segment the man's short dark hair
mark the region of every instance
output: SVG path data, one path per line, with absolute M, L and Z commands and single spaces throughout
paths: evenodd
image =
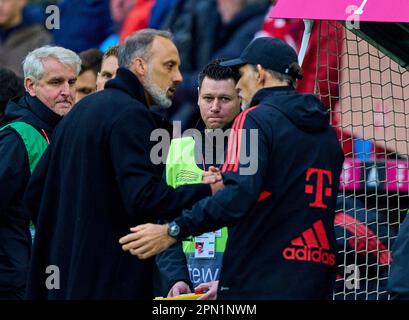
M 7 104 L 10 99 L 13 99 L 24 95 L 25 90 L 24 88 L 23 79 L 19 78 L 13 71 L 6 68 L 0 67 L 0 115 L 2 115 Z
M 100 70 L 101 68 L 103 53 L 97 49 L 93 48 L 91 48 L 80 53 L 79 55 L 81 59 L 82 63 L 81 64 L 81 68 L 80 75 L 85 72 L 85 71 L 90 70 L 97 76 L 97 74 Z
M 199 89 L 201 88 L 204 78 L 207 77 L 214 80 L 224 80 L 233 79 L 236 84 L 240 78 L 240 74 L 234 69 L 229 67 L 225 67 L 220 65 L 220 62 L 227 60 L 225 59 L 216 59 L 206 65 L 200 73 L 198 77 L 198 85 Z

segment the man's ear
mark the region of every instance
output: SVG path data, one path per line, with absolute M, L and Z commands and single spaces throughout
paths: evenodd
M 32 96 L 36 96 L 35 89 L 35 82 L 32 78 L 28 77 L 24 79 L 25 83 L 25 87 L 27 92 Z
M 197 87 L 198 97 L 197 103 L 199 106 L 200 96 L 200 89 L 201 88 Z
M 138 57 L 137 57 L 133 59 L 132 66 L 131 65 L 132 70 L 137 76 L 144 77 L 147 73 L 147 65 L 145 61 L 142 58 Z
M 257 84 L 263 86 L 266 80 L 267 73 L 265 69 L 259 64 L 257 64 L 256 67 L 258 74 L 259 75 L 257 79 Z

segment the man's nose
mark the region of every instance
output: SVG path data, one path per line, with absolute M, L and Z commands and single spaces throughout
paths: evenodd
M 178 68 L 173 78 L 173 82 L 176 84 L 180 84 L 183 80 L 182 74 L 181 73 L 179 69 Z
M 241 85 L 240 80 L 239 80 L 236 85 L 235 88 L 237 93 L 240 93 L 241 89 Z
M 64 82 L 62 85 L 61 90 L 61 94 L 65 96 L 69 96 L 70 94 L 70 84 L 68 82 Z
M 217 112 L 220 111 L 220 100 L 216 98 L 217 99 L 215 99 L 212 101 L 210 110 L 213 112 Z

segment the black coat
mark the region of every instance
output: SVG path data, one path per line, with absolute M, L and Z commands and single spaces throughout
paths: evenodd
M 19 134 L 9 127 L 0 132 L 0 257 L 0 291 L 23 292 L 25 288 L 31 245 L 31 236 L 29 230 L 29 215 L 24 212 L 22 202 L 24 191 L 30 176 L 30 170 L 26 148 Z M 22 121 L 32 125 L 42 134 L 42 128 L 50 139 L 54 127 L 60 121 L 61 117 L 53 112 L 39 100 L 27 94 L 16 101 L 10 101 L 7 106 L 6 111 L 0 122 L 0 128 L 11 122 Z
M 343 153 L 334 130 L 329 124 L 329 117 L 319 100 L 311 95 L 300 94 L 291 87 L 278 87 L 259 90 L 253 100 L 252 107 L 237 116 L 232 128 L 238 133 L 230 135 L 227 158 L 222 168 L 225 188 L 214 195 L 195 204 L 192 210 L 183 211 L 182 216 L 175 219 L 181 230 L 180 237 L 194 236 L 228 226 L 228 238 L 219 283 L 218 298 L 223 299 L 330 299 L 332 295 L 335 278 L 337 249 L 333 222 L 340 176 L 343 160 Z
M 151 163 L 150 152 L 155 143 L 149 139 L 152 131 L 159 128 L 162 120 L 157 118 L 145 105 L 143 88 L 133 73 L 126 69 L 120 68 L 115 79 L 107 83 L 105 89 L 81 100 L 61 123 L 55 132 L 54 140 L 30 181 L 26 196 L 27 205 L 33 213 L 38 212 L 37 228 L 29 274 L 28 299 L 151 299 L 153 259 L 141 260 L 122 250 L 118 242 L 119 238 L 129 233 L 129 228 L 138 224 L 170 218 L 202 198 L 211 195 L 210 186 L 201 184 L 175 189 L 168 187 L 162 179 L 163 166 Z M 45 269 L 49 264 L 59 267 L 60 290 L 47 290 Z

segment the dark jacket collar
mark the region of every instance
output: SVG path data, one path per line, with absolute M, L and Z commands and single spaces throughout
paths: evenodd
M 258 105 L 262 101 L 267 98 L 269 98 L 275 95 L 278 95 L 283 93 L 290 92 L 295 90 L 294 87 L 290 86 L 281 86 L 277 87 L 274 87 L 264 88 L 258 91 L 252 99 L 250 106 L 254 106 Z
M 145 97 L 145 91 L 142 85 L 136 76 L 129 70 L 125 68 L 121 67 L 117 70 L 116 78 L 110 80 L 106 83 L 105 88 L 112 88 L 121 90 L 125 92 L 142 103 L 143 104 L 148 107 Z
M 45 105 L 37 98 L 31 96 L 26 92 L 24 96 L 20 98 L 9 101 L 8 105 L 7 105 L 4 117 L 2 119 L 2 124 L 20 120 L 26 122 L 35 126 L 39 128 L 43 128 L 47 131 L 51 132 L 58 123 L 63 117 L 55 113 Z
M 251 106 L 255 106 L 260 104 L 271 105 L 273 106 L 282 113 L 300 129 L 306 132 L 321 132 L 326 130 L 329 125 L 329 114 L 322 104 L 322 103 L 315 95 L 309 94 L 302 94 L 297 91 L 291 86 L 287 86 L 281 87 L 264 88 L 257 92 L 252 101 Z
M 22 103 L 26 104 L 28 108 L 30 108 L 33 113 L 47 125 L 51 128 L 45 128 L 47 129 L 51 129 L 52 130 L 58 123 L 62 118 L 63 117 L 54 112 L 44 104 L 36 97 L 32 97 L 27 92 L 24 97 L 22 99 Z
M 129 70 L 125 68 L 121 67 L 117 70 L 116 77 L 106 83 L 105 88 L 112 88 L 117 89 L 123 91 L 140 102 L 144 105 L 149 109 L 145 96 L 145 91 L 142 85 L 136 76 Z M 164 117 L 158 112 L 150 110 L 152 116 L 155 122 L 158 127 L 168 130 L 171 134 L 172 130 L 172 124 Z

